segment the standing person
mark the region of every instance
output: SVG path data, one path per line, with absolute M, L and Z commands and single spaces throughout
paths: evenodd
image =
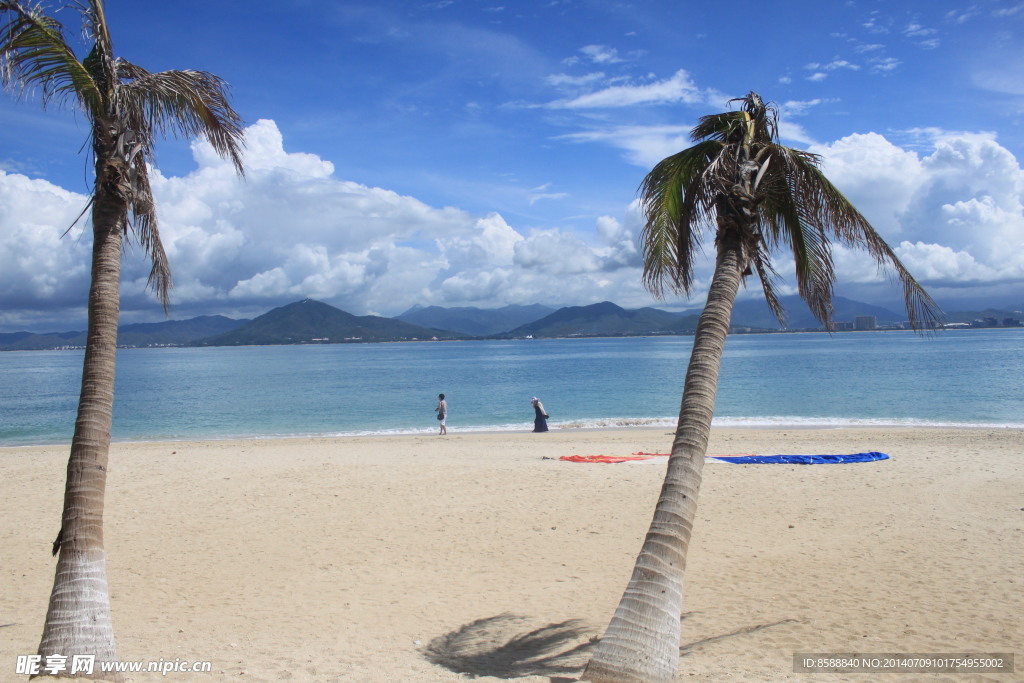
M 549 416 L 546 412 L 543 405 L 537 397 L 533 397 L 531 400 L 535 412 L 534 427 L 533 432 L 548 432 L 548 426 L 546 421 Z
M 440 428 L 439 435 L 446 435 L 447 431 L 446 426 L 446 418 L 448 410 L 448 406 L 445 398 L 445 394 L 441 393 L 438 397 L 438 403 L 435 409 L 437 413 L 437 418 L 440 423 Z

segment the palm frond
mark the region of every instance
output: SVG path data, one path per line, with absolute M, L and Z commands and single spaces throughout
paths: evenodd
M 807 220 L 819 225 L 825 233 L 832 236 L 843 245 L 864 250 L 901 286 L 910 323 L 914 329 L 925 329 L 941 322 L 943 315 L 939 306 L 912 276 L 886 242 L 843 194 L 827 179 L 818 166 L 816 156 L 797 150 L 791 150 L 791 156 L 794 192 Z
M 115 58 L 102 0 L 66 0 L 81 13 L 84 36 L 94 44 L 84 60 L 79 61 L 63 36 L 63 25 L 42 13 L 41 4 L 28 5 L 29 0 L 0 0 L 0 77 L 7 86 L 15 85 L 23 90 L 41 86 L 44 105 L 55 99 L 63 103 L 75 98 L 93 124 L 92 148 L 96 158 L 96 179 L 90 205 L 95 208 L 97 196 L 111 192 L 127 207 L 116 225 L 123 226 L 152 260 L 149 284 L 167 310 L 171 284 L 170 269 L 160 236 L 147 164 L 154 161 L 154 137 L 159 134 L 193 138 L 204 135 L 220 155 L 230 159 L 239 173 L 244 174 L 241 155 L 244 133 L 241 119 L 228 102 L 226 83 L 215 75 L 200 71 L 167 71 L 153 74 L 129 62 Z
M 690 137 L 692 141 L 713 140 L 726 142 L 735 135 L 736 131 L 740 129 L 746 119 L 744 112 L 740 111 L 730 111 L 699 117 L 697 125 L 690 131 Z
M 116 62 L 118 76 L 121 82 L 116 94 L 116 108 L 123 113 L 131 128 L 145 133 L 150 139 L 157 134 L 188 138 L 205 137 L 219 154 L 231 160 L 239 174 L 244 174 L 241 155 L 244 136 L 243 121 L 227 100 L 227 83 L 217 76 L 204 71 L 174 70 L 152 73 L 123 59 Z
M 68 100 L 77 100 L 86 111 L 93 113 L 101 112 L 103 108 L 102 94 L 86 67 L 76 56 L 64 37 L 63 26 L 56 20 L 43 14 L 40 5 L 25 5 L 14 0 L 0 1 L 0 12 L 6 21 L 0 30 L 0 75 L 7 87 L 15 86 L 24 92 L 34 87 L 40 87 L 44 107 L 54 101 L 65 107 Z
M 761 190 L 764 198 L 760 206 L 760 216 L 766 242 L 772 251 L 783 246 L 793 253 L 798 291 L 816 318 L 827 326 L 831 319 L 835 272 L 828 235 L 802 201 L 800 191 L 796 189 L 789 157 L 791 150 L 776 144 L 766 159 L 773 159 L 762 181 Z
M 647 222 L 641 236 L 644 259 L 644 285 L 661 297 L 667 284 L 678 292 L 690 293 L 694 252 L 703 229 L 714 226 L 716 245 L 739 245 L 743 253 L 741 267 L 756 270 L 771 309 L 781 323 L 784 314 L 775 289 L 776 274 L 771 262 L 772 254 L 783 248 L 793 253 L 798 291 L 818 320 L 830 325 L 836 275 L 831 242 L 866 250 L 902 287 L 909 318 L 916 330 L 941 321 L 941 311 L 872 226 L 821 172 L 818 155 L 782 146 L 778 141 L 778 109 L 753 92 L 731 101 L 741 103 L 739 109 L 700 117 L 690 136 L 697 144 L 658 163 L 639 188 Z
M 155 204 L 149 178 L 149 172 L 144 146 L 134 133 L 128 131 L 119 142 L 120 152 L 128 167 L 126 195 L 129 201 L 130 215 L 126 224 L 131 230 L 137 242 L 151 259 L 151 269 L 147 284 L 154 292 L 166 311 L 169 311 L 169 294 L 172 284 L 169 262 L 163 247 L 159 231 Z
M 777 294 L 775 284 L 778 278 L 778 274 L 772 265 L 768 254 L 765 250 L 757 249 L 752 252 L 751 257 L 754 268 L 758 275 L 766 301 L 770 310 L 781 325 L 785 325 L 786 320 L 785 313 Z
M 705 171 L 721 150 L 721 144 L 715 141 L 706 141 L 663 160 L 645 177 L 638 191 L 646 221 L 641 241 L 644 261 L 643 281 L 648 290 L 661 299 L 667 286 L 677 292 L 689 292 L 692 285 L 692 265 L 695 254 L 701 247 L 701 231 L 711 224 L 706 201 Z

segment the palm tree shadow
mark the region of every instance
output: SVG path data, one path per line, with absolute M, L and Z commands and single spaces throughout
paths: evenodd
M 432 640 L 422 649 L 423 656 L 430 662 L 460 674 L 508 679 L 530 676 L 556 676 L 578 674 L 589 659 L 589 651 L 596 643 L 596 636 L 580 620 L 574 619 L 548 625 L 528 631 L 516 633 L 526 621 L 524 617 L 506 614 L 477 620 Z
M 422 650 L 425 660 L 459 674 L 511 679 L 529 676 L 549 676 L 554 681 L 575 680 L 589 659 L 591 650 L 599 640 L 599 635 L 576 618 L 522 632 L 527 619 L 518 615 L 502 614 L 492 617 L 479 619 L 431 640 Z M 757 632 L 787 623 L 799 622 L 799 619 L 784 619 L 776 622 L 750 626 L 680 645 L 680 656 L 684 657 L 709 644 Z M 695 613 L 683 614 L 683 620 Z
M 784 619 L 776 622 L 745 627 L 726 633 L 701 639 L 684 644 L 680 646 L 680 656 L 685 656 L 706 645 L 723 640 L 753 633 L 787 623 L 801 623 L 803 620 L 795 619 Z M 684 620 L 695 613 L 691 612 L 683 615 L 682 619 Z

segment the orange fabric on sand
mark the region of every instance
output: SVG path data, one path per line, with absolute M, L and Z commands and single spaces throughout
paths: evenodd
M 594 455 L 587 456 L 579 455 L 574 455 L 570 456 L 562 456 L 558 459 L 564 461 L 586 463 L 617 463 L 629 461 L 645 460 L 650 458 L 643 456 L 638 457 L 634 456 L 616 456 Z
M 631 456 L 583 455 L 562 456 L 558 459 L 565 461 L 583 463 L 618 463 L 622 462 L 646 460 L 658 456 L 668 457 L 671 454 L 665 453 L 654 453 L 636 452 Z M 725 456 L 706 456 L 709 457 L 727 457 Z

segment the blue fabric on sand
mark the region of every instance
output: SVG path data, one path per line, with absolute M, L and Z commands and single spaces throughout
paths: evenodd
M 888 459 L 889 455 L 879 452 L 866 452 L 846 455 L 761 455 L 739 456 L 711 456 L 716 459 L 727 462 L 741 464 L 769 464 L 773 463 L 792 464 L 834 464 L 872 461 Z

